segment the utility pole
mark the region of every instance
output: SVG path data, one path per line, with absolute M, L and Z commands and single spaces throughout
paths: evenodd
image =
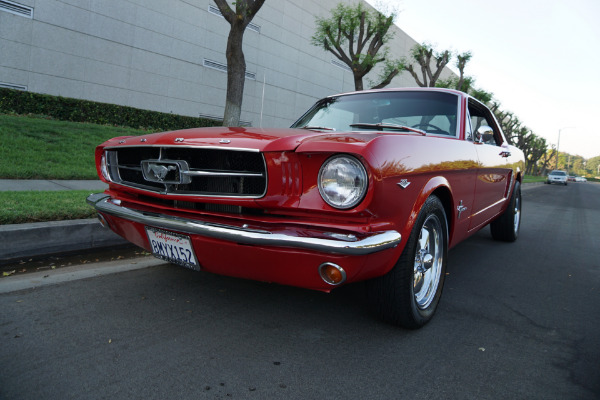
M 558 167 L 559 155 L 559 151 L 560 137 L 561 131 L 565 129 L 573 128 L 575 127 L 563 127 L 559 129 L 556 152 L 556 169 L 560 169 Z

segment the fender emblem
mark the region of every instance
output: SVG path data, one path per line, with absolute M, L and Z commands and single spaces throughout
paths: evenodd
M 463 206 L 463 202 L 462 199 L 457 207 L 458 215 L 458 219 L 460 219 L 462 212 L 466 211 L 467 209 L 467 207 L 465 206 Z
M 407 179 L 403 179 L 398 183 L 397 183 L 401 188 L 405 189 L 409 186 L 411 182 L 410 183 Z

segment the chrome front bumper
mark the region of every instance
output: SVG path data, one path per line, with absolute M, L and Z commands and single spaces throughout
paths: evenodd
M 366 255 L 397 246 L 401 240 L 401 235 L 396 230 L 377 232 L 360 239 L 351 234 L 345 235 L 323 232 L 326 236 L 331 236 L 332 239 L 295 236 L 286 234 L 235 226 L 182 218 L 158 213 L 142 211 L 122 206 L 119 200 L 114 200 L 108 195 L 104 193 L 90 194 L 87 200 L 88 204 L 92 205 L 98 212 L 155 227 L 214 238 L 247 245 L 284 247 L 288 247 L 346 255 Z

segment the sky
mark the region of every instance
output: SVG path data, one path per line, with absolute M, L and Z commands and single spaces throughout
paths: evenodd
M 475 78 L 475 87 L 492 92 L 504 111 L 512 111 L 521 122 L 536 134 L 545 138 L 549 144 L 556 145 L 560 134 L 559 151 L 590 158 L 600 156 L 600 23 L 600 0 L 507 0 L 499 1 L 477 0 L 366 0 L 378 8 L 387 6 L 399 12 L 395 23 L 405 32 L 419 43 L 428 42 L 439 50 L 449 49 L 459 53 L 471 51 L 472 57 L 464 73 Z

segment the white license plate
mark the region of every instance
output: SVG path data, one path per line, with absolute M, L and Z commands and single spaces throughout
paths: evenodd
M 176 264 L 195 270 L 201 270 L 192 246 L 190 238 L 188 236 L 150 227 L 145 227 L 153 255 L 157 257 Z

